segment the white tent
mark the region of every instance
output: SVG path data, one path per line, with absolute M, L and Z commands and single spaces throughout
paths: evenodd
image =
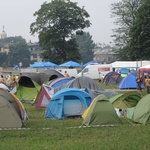
M 150 64 L 145 66 L 139 67 L 142 68 L 149 68 L 150 70 Z
M 112 63 L 110 64 L 112 64 L 112 68 L 139 68 L 146 65 L 150 65 L 150 61 L 116 61 Z

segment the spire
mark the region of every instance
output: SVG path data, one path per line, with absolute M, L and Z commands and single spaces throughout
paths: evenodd
M 3 25 L 3 30 L 1 34 L 0 33 L 0 38 L 3 39 L 7 37 L 7 35 L 4 30 L 4 26 Z
M 5 32 L 4 29 L 4 24 L 3 27 L 3 32 Z

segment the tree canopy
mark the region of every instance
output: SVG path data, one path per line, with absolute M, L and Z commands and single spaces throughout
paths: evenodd
M 112 17 L 116 18 L 115 19 L 114 24 L 118 26 L 114 29 L 113 28 L 113 33 L 112 37 L 114 38 L 116 53 L 118 54 L 118 58 L 122 60 L 130 60 L 132 59 L 130 54 L 130 50 L 131 50 L 129 46 L 129 42 L 130 38 L 129 34 L 130 30 L 133 26 L 136 18 L 137 11 L 141 3 L 141 0 L 122 0 L 122 1 L 115 3 L 112 4 L 111 13 L 112 11 Z
M 21 42 L 17 41 L 19 42 L 13 43 L 14 44 L 10 45 L 9 49 L 8 58 L 8 66 L 14 67 L 13 66 L 13 65 L 18 64 L 21 62 L 22 62 L 22 67 L 28 67 L 30 63 L 30 50 L 29 52 L 28 47 L 25 41 L 24 42 L 22 41 L 23 42 L 19 41 Z
M 10 37 L 3 39 L 0 40 L 0 43 L 1 47 L 5 47 L 10 50 L 9 51 L 7 55 L 7 53 L 1 53 L 0 56 L 1 59 L 0 63 L 3 59 L 3 63 L 2 61 L 1 66 L 6 67 L 12 67 L 16 64 L 19 64 L 19 62 L 22 62 L 23 67 L 28 67 L 30 63 L 30 50 L 29 52 L 28 47 L 26 43 L 26 40 L 24 39 L 20 36 L 15 36 L 17 37 Z
M 49 60 L 54 62 L 55 63 L 61 63 L 68 60 L 72 60 L 76 61 L 76 60 L 80 59 L 79 49 L 75 39 L 72 38 L 72 34 L 81 34 L 83 33 L 83 29 L 89 27 L 91 23 L 88 19 L 89 15 L 85 9 L 84 8 L 84 7 L 80 8 L 77 4 L 77 3 L 72 2 L 69 0 L 53 0 L 49 3 L 46 2 L 42 4 L 40 9 L 34 13 L 35 18 L 36 16 L 36 21 L 31 24 L 30 28 L 31 34 L 33 34 L 38 33 L 40 46 L 45 50 L 43 54 L 45 60 Z
M 140 60 L 140 59 L 149 60 L 150 52 L 150 1 L 148 0 L 142 0 L 142 2 L 140 6 L 136 15 L 135 23 L 134 24 L 130 31 L 130 41 L 129 45 L 131 48 L 130 54 L 132 57 L 132 59 L 137 60 L 137 59 Z
M 95 46 L 95 44 L 92 39 L 92 37 L 89 32 L 84 32 L 83 35 L 74 35 L 73 38 L 75 38 L 79 47 L 79 51 L 81 58 L 81 60 L 80 61 L 84 63 L 88 62 L 92 60 L 93 60 L 93 51 L 92 51 Z

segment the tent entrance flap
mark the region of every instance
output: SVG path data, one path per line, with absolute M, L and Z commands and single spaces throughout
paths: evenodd
M 79 116 L 77 115 L 81 116 L 83 114 L 83 110 L 85 110 L 85 107 L 83 103 L 78 97 L 74 96 L 64 96 L 64 115 L 67 116 Z

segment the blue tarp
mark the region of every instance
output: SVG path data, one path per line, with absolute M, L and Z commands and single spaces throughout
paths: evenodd
M 91 61 L 90 61 L 84 64 L 83 66 L 86 67 L 87 65 L 94 64 L 92 65 L 96 64 L 100 64 L 99 63 L 93 60 Z
M 55 67 L 58 66 L 58 65 L 51 62 L 35 62 L 34 64 L 30 64 L 30 67 L 37 68 L 51 67 Z
M 61 67 L 78 67 L 82 66 L 78 63 L 73 61 L 69 61 L 65 63 L 58 65 Z
M 126 68 L 121 68 L 119 72 L 121 74 L 128 74 L 128 73 L 130 69 Z
M 49 103 L 47 107 L 46 106 L 45 117 L 48 118 L 54 118 L 61 119 L 65 117 L 74 116 L 81 116 L 83 113 L 85 109 L 87 109 L 90 104 L 92 100 L 91 96 L 86 92 L 80 89 L 74 88 L 67 88 L 63 89 L 54 94 L 52 98 L 51 98 Z

